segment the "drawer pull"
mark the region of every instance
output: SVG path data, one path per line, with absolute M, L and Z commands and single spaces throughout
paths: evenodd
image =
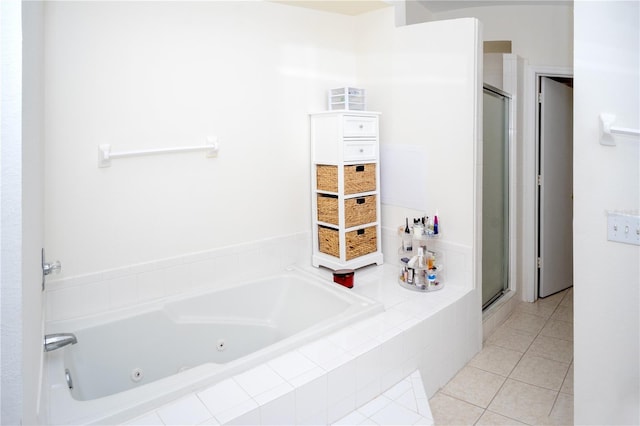
M 365 229 L 361 229 L 357 230 L 357 235 L 364 235 L 365 231 Z
M 357 198 L 356 201 L 357 204 L 364 204 L 365 202 L 365 198 Z
M 361 129 L 365 128 L 364 127 L 363 124 L 360 124 L 359 127 Z
M 364 172 L 365 168 L 365 166 L 363 165 L 357 165 L 355 169 L 357 173 L 358 172 Z

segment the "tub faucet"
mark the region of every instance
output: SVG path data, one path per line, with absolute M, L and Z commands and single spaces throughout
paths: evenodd
M 77 344 L 77 339 L 75 335 L 71 333 L 56 333 L 54 334 L 45 335 L 44 340 L 44 348 L 45 352 L 47 352 L 55 350 L 71 344 Z

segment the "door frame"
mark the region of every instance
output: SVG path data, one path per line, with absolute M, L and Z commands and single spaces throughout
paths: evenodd
M 539 82 L 541 77 L 554 77 L 573 78 L 573 68 L 567 67 L 551 67 L 529 66 L 525 76 L 524 123 L 523 166 L 524 184 L 522 232 L 522 251 L 523 255 L 522 262 L 522 300 L 529 302 L 533 302 L 538 299 L 537 262 L 539 228 L 538 223 L 538 202 L 537 177 L 539 148 L 538 144 L 539 138 L 539 125 L 540 121 L 538 103 Z

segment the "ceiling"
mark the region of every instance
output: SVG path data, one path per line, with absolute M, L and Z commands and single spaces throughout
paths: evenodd
M 276 2 L 291 5 L 329 12 L 353 16 L 390 6 L 390 3 L 382 0 L 271 0 Z
M 538 6 L 551 5 L 561 5 L 572 4 L 574 0 L 416 0 L 433 13 L 445 12 L 451 10 L 467 8 L 491 6 L 527 5 L 534 5 Z
M 355 16 L 367 12 L 390 6 L 398 0 L 270 0 L 275 2 L 329 12 Z M 416 1 L 433 13 L 437 13 L 466 8 L 490 6 L 521 5 L 563 5 L 572 4 L 574 0 L 405 0 L 408 1 Z

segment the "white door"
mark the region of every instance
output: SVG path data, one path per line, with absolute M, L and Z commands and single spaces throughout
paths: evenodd
M 539 249 L 538 293 L 539 297 L 549 296 L 573 285 L 573 235 L 572 231 L 573 211 L 572 189 L 573 139 L 573 91 L 571 86 L 562 82 L 555 81 L 549 77 L 541 77 L 540 123 L 539 200 Z

